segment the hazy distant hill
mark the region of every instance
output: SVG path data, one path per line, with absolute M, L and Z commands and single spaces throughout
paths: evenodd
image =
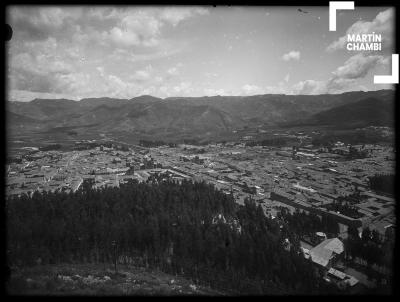
M 171 135 L 176 134 L 200 135 L 236 129 L 246 126 L 250 127 L 304 124 L 316 125 L 321 124 L 337 125 L 341 123 L 353 124 L 358 126 L 369 125 L 386 125 L 393 122 L 392 112 L 394 107 L 394 90 L 381 90 L 368 92 L 352 92 L 340 94 L 314 95 L 265 95 L 245 96 L 179 97 L 162 99 L 147 95 L 136 97 L 131 99 L 99 98 L 92 98 L 75 101 L 63 99 L 54 100 L 36 99 L 28 103 L 16 102 L 9 102 L 6 110 L 21 117 L 10 119 L 11 127 L 16 119 L 19 124 L 27 124 L 22 129 L 28 128 L 33 122 L 41 131 L 59 127 L 84 127 L 90 125 L 96 125 L 97 130 L 103 132 L 128 132 Z M 35 121 L 40 121 L 39 127 Z
M 329 125 L 353 127 L 363 127 L 371 125 L 378 126 L 394 126 L 394 102 L 390 100 L 382 100 L 375 98 L 367 98 L 350 104 L 346 104 L 327 110 L 323 111 L 312 116 L 308 121 L 310 124 L 319 125 Z
M 129 100 L 125 99 L 118 99 L 106 97 L 102 98 L 86 98 L 79 101 L 79 103 L 82 107 L 93 108 L 99 106 L 105 105 L 109 107 L 119 107 L 125 105 L 129 103 Z
M 40 121 L 23 115 L 14 113 L 9 111 L 6 111 L 6 123 L 8 124 L 12 124 L 13 126 L 28 125 L 35 125 L 40 123 Z
M 60 118 L 65 118 L 69 115 L 80 112 L 81 105 L 76 101 L 65 99 L 35 99 L 30 102 L 10 102 L 7 104 L 8 110 L 17 114 L 23 115 L 34 119 L 39 120 L 47 121 L 56 120 Z

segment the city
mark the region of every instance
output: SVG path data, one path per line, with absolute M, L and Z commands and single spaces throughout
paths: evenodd
M 182 144 L 171 147 L 167 145 L 147 148 L 137 145 L 128 146 L 116 143 L 91 140 L 76 142 L 74 148 L 81 150 L 63 151 L 54 150 L 42 151 L 34 147 L 24 147 L 23 153 L 16 156 L 14 162 L 7 165 L 7 195 L 33 194 L 37 191 L 77 191 L 85 180 L 93 179 L 93 189 L 108 186 L 118 187 L 122 183 L 127 183 L 129 179 L 145 182 L 153 175 L 167 177 L 178 182 L 185 179 L 212 184 L 226 194 L 233 194 L 235 201 L 242 205 L 247 197 L 263 207 L 265 215 L 274 219 L 283 207 L 293 213 L 298 210 L 319 215 L 328 214 L 338 223 L 340 232 L 337 237 L 342 240 L 347 238 L 349 225 L 361 231 L 366 228 L 377 231 L 383 239 L 396 225 L 394 198 L 387 194 L 374 192 L 370 187 L 369 177 L 394 171 L 395 167 L 395 151 L 393 147 L 380 145 L 360 145 L 348 146 L 338 141 L 330 151 L 325 148 L 317 148 L 310 144 L 303 147 L 288 147 L 246 146 L 245 137 L 242 142 L 218 143 L 201 146 Z M 357 277 L 349 275 L 352 287 L 360 281 L 367 286 L 375 286 L 362 275 L 355 273 Z M 354 150 L 365 150 L 368 155 L 364 158 L 349 159 L 350 148 Z M 343 280 L 347 275 L 338 269 L 332 268 L 326 280 L 335 279 L 339 273 L 339 279 Z M 313 247 L 309 241 L 301 241 L 305 257 L 309 257 Z M 338 202 L 344 197 L 351 201 L 351 211 Z M 320 232 L 319 236 L 326 239 L 326 235 Z M 341 270 L 347 269 L 342 265 Z

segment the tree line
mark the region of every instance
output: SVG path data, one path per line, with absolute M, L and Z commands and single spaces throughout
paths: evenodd
M 146 183 L 131 181 L 116 188 L 110 187 L 93 189 L 90 181 L 85 181 L 77 192 L 36 192 L 30 196 L 10 197 L 6 200 L 7 222 L 7 258 L 9 266 L 25 266 L 38 264 L 73 263 L 112 263 L 115 243 L 118 257 L 141 258 L 146 265 L 157 267 L 169 273 L 181 274 L 204 283 L 245 294 L 301 294 L 336 293 L 336 287 L 325 283 L 301 253 L 298 239 L 292 223 L 282 224 L 282 220 L 266 217 L 261 207 L 247 199 L 243 207 L 235 203 L 232 196 L 223 193 L 210 184 L 185 180 L 180 183 L 168 179 L 163 181 L 153 180 Z M 286 250 L 284 242 L 291 241 L 291 248 Z M 286 212 L 285 219 L 291 219 Z
M 148 148 L 153 147 L 166 146 L 166 145 L 172 148 L 177 146 L 177 144 L 172 142 L 167 142 L 160 140 L 154 140 L 156 141 L 150 140 L 140 140 L 139 143 L 140 146 L 146 147 Z
M 384 237 L 377 230 L 373 229 L 372 230 L 367 227 L 362 230 L 360 235 L 357 229 L 353 227 L 349 227 L 348 234 L 348 238 L 344 241 L 346 249 L 346 259 L 354 260 L 356 258 L 362 259 L 369 268 L 375 265 L 391 269 L 393 264 L 394 242 L 395 244 L 394 236 L 394 232 L 392 228 L 387 228 Z
M 376 175 L 369 177 L 370 188 L 375 191 L 380 192 L 382 192 L 390 195 L 394 195 L 395 181 L 395 175 L 393 174 L 376 174 Z
M 298 139 L 294 138 L 282 137 L 270 137 L 272 138 L 267 138 L 262 140 L 256 141 L 252 141 L 246 142 L 246 146 L 250 147 L 259 146 L 270 146 L 279 147 L 286 146 L 292 144 L 298 143 Z

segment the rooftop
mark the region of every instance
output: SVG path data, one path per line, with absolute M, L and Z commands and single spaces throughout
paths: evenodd
M 318 245 L 312 249 L 310 250 L 310 254 L 312 261 L 318 264 L 323 266 L 327 266 L 330 260 L 334 255 L 335 254 L 341 254 L 344 250 L 344 246 L 342 242 L 337 238 L 333 238 L 325 240 Z

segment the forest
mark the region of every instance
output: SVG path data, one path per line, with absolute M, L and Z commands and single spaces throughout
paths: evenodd
M 265 216 L 261 207 L 247 199 L 244 206 L 235 203 L 231 195 L 220 192 L 212 185 L 201 182 L 184 181 L 180 183 L 169 180 L 159 181 L 153 179 L 145 184 L 132 181 L 117 188 L 108 187 L 94 190 L 90 181 L 85 181 L 77 192 L 36 192 L 30 196 L 11 197 L 6 200 L 7 222 L 7 260 L 11 267 L 33 266 L 39 264 L 78 263 L 112 263 L 115 257 L 140 261 L 145 265 L 159 268 L 165 272 L 184 275 L 200 283 L 208 284 L 216 288 L 243 294 L 326 294 L 339 292 L 336 287 L 325 282 L 300 251 L 299 242 L 293 222 L 282 225 L 281 220 Z M 290 241 L 290 247 L 284 244 Z
M 356 130 L 350 129 L 341 131 L 339 130 L 334 130 L 326 131 L 324 134 L 313 137 L 312 142 L 313 146 L 326 147 L 333 147 L 334 142 L 340 141 L 344 143 L 353 145 L 358 144 L 393 144 L 393 136 L 384 136 L 377 131 L 370 129 L 365 129 L 360 130 Z
M 395 183 L 395 175 L 393 174 L 378 174 L 369 178 L 370 186 L 372 190 L 383 193 L 391 195 L 394 195 Z
M 349 231 L 349 236 L 344 242 L 346 249 L 346 258 L 351 259 L 356 257 L 362 259 L 366 264 L 369 267 L 376 265 L 383 267 L 392 268 L 393 262 L 395 238 L 394 230 L 391 228 L 387 228 L 385 236 L 381 236 L 376 230 L 371 230 L 367 228 L 362 229 L 361 237 L 357 230 L 350 226 Z

